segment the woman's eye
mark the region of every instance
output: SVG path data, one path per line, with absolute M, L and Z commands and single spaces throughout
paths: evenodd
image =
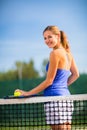
M 45 40 L 46 40 L 45 36 L 44 39 Z
M 45 40 L 52 38 L 52 36 L 47 36 L 49 37 L 44 37 L 44 41 Z
M 48 38 L 52 38 L 52 36 L 48 36 Z

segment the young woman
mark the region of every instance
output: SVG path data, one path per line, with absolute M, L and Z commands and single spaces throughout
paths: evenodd
M 49 63 L 48 63 L 46 68 L 47 72 L 46 79 L 40 84 L 33 89 L 29 91 L 25 91 L 17 89 L 16 91 L 20 91 L 23 96 L 33 95 L 38 93 L 44 90 L 44 96 L 59 96 L 70 95 L 70 93 L 68 87 L 70 85 L 79 77 L 79 73 L 75 62 L 73 57 L 70 51 L 70 49 L 67 38 L 64 32 L 59 30 L 57 26 L 47 26 L 43 32 L 43 34 L 44 40 L 46 44 L 49 48 L 52 48 L 52 50 L 49 57 Z M 51 125 L 52 130 L 70 130 L 71 128 L 70 124 L 71 120 L 72 119 L 61 121 L 59 121 L 61 117 L 60 115 L 56 114 L 57 121 L 55 122 L 53 117 L 52 116 L 50 120 L 50 109 L 47 113 L 47 108 L 48 110 L 47 105 L 45 105 L 45 110 L 47 115 L 47 123 Z M 59 103 L 57 107 L 55 101 L 54 105 L 54 109 L 56 106 L 58 109 L 59 105 Z M 51 123 L 50 121 L 51 119 Z

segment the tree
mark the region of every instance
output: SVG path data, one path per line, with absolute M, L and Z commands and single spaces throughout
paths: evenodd
M 0 75 L 0 81 L 7 80 L 14 80 L 19 79 L 20 83 L 20 87 L 21 85 L 21 81 L 24 79 L 37 78 L 41 77 L 39 76 L 39 72 L 35 69 L 34 65 L 34 61 L 31 59 L 28 63 L 24 62 L 18 61 L 15 62 L 15 68 L 16 66 L 15 70 L 9 70 L 6 72 L 1 72 Z
M 26 78 L 38 78 L 39 77 L 39 73 L 38 72 L 34 67 L 34 63 L 32 59 L 27 63 L 24 62 L 23 65 L 23 76 L 24 80 Z

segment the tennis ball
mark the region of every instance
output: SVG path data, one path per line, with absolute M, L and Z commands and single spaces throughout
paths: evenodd
M 20 96 L 21 94 L 21 92 L 14 92 L 14 96 Z

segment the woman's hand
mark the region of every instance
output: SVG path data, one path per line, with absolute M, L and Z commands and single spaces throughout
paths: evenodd
M 21 93 L 20 96 L 29 96 L 28 92 L 18 89 L 13 92 L 20 92 Z

